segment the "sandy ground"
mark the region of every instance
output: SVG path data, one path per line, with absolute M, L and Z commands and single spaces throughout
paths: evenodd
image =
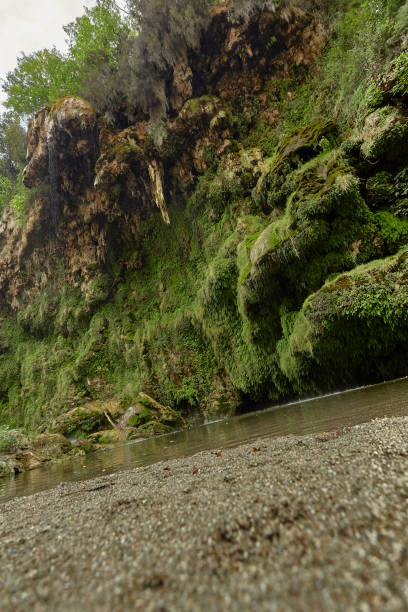
M 318 610 L 399 611 L 408 610 L 408 418 L 393 418 L 326 434 L 265 440 L 230 450 L 210 452 L 79 483 L 62 483 L 58 488 L 0 505 L 0 612 L 80 610 L 92 611 L 155 610 L 189 611 L 259 610 L 263 611 Z

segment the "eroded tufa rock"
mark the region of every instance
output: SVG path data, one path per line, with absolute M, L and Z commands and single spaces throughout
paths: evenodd
M 71 158 L 79 157 L 90 154 L 89 136 L 96 127 L 97 119 L 95 112 L 89 103 L 80 98 L 69 96 L 59 99 L 52 107 L 45 107 L 39 111 L 29 125 L 27 140 L 27 164 L 23 172 L 23 183 L 28 189 L 40 184 L 45 180 L 49 172 L 49 155 L 51 146 L 58 151 L 59 160 L 63 163 Z
M 152 160 L 148 165 L 149 175 L 151 180 L 152 194 L 157 207 L 160 209 L 163 219 L 166 224 L 170 225 L 170 219 L 166 205 L 164 196 L 163 177 L 163 170 L 160 164 L 156 160 Z

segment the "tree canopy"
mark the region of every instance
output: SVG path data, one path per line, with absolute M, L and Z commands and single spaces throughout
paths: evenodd
M 44 49 L 27 55 L 23 53 L 17 60 L 17 67 L 7 75 L 3 83 L 3 90 L 7 93 L 6 107 L 15 115 L 25 119 L 32 115 L 35 111 L 66 93 L 77 93 L 78 87 L 72 75 L 74 67 L 72 60 L 65 57 L 54 48 L 50 50 Z
M 84 82 L 91 71 L 103 64 L 113 65 L 117 62 L 121 41 L 129 34 L 129 28 L 113 0 L 98 0 L 97 5 L 91 9 L 85 8 L 85 14 L 63 28 L 67 35 L 68 49 L 64 55 L 55 48 L 40 50 L 27 55 L 23 53 L 17 60 L 17 67 L 8 73 L 2 84 L 3 89 L 7 95 L 6 106 L 13 114 L 25 120 L 41 107 L 50 104 L 63 95 L 81 95 Z

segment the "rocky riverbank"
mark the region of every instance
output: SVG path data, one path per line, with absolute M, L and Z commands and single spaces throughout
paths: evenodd
M 0 505 L 0 598 L 2 612 L 87 609 L 98 610 L 269 610 L 402 610 L 408 606 L 407 501 L 408 418 L 392 418 L 318 435 L 263 440 L 231 450 L 215 451 L 78 483 L 63 483 L 55 489 Z
M 130 407 L 125 410 L 116 401 L 104 402 L 93 402 L 73 409 L 48 423 L 47 431 L 42 431 L 31 434 L 27 434 L 20 430 L 0 427 L 0 479 L 10 477 L 16 474 L 38 468 L 51 461 L 60 461 L 73 456 L 84 455 L 97 449 L 124 443 L 130 440 L 143 439 L 186 427 L 186 421 L 178 412 L 169 407 L 160 404 L 146 394 L 141 392 Z

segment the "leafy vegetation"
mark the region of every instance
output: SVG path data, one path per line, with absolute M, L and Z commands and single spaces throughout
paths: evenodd
M 294 320 L 286 338 L 281 341 L 279 348 L 281 366 L 286 375 L 290 377 L 296 389 L 305 392 L 321 392 L 334 387 L 366 383 L 404 375 L 408 366 L 404 348 L 408 332 L 407 321 L 407 306 L 408 302 L 407 287 L 404 282 L 396 292 L 395 286 L 400 283 L 407 270 L 407 253 L 405 248 L 401 254 L 382 260 L 378 260 L 337 277 L 323 286 L 316 294 L 310 296 Z
M 25 438 L 21 431 L 16 429 L 12 429 L 7 426 L 0 426 L 0 452 L 2 451 L 11 452 L 15 450 L 23 443 Z
M 7 75 L 2 85 L 7 97 L 5 104 L 13 116 L 26 119 L 33 115 L 39 108 L 50 104 L 64 95 L 80 95 L 83 89 L 83 84 L 96 66 L 107 63 L 112 66 L 117 59 L 121 40 L 129 31 L 127 25 L 122 19 L 113 0 L 98 0 L 96 7 L 89 9 L 85 8 L 85 14 L 63 28 L 67 34 L 68 50 L 64 56 L 56 48 L 40 50 L 28 55 L 22 54 L 17 61 L 17 67 Z

